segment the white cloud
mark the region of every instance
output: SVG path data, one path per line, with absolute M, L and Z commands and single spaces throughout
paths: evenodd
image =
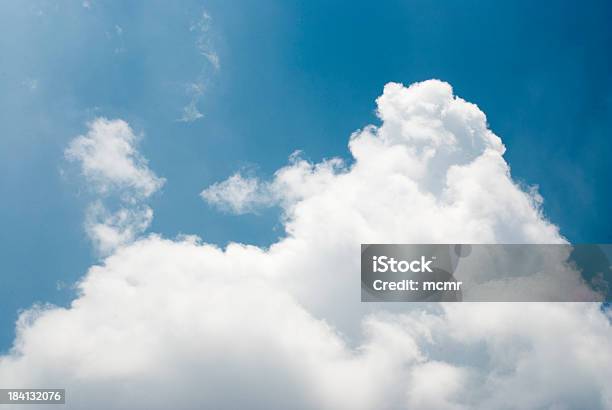
M 92 185 L 94 189 L 101 193 L 117 190 L 132 197 L 147 197 L 161 188 L 165 180 L 156 176 L 147 166 L 147 161 L 139 153 L 136 146 L 139 138 L 124 120 L 108 120 L 104 118 L 97 118 L 89 124 L 89 129 L 86 135 L 79 136 L 72 140 L 66 151 L 66 156 L 70 161 L 79 161 L 84 175 Z
M 21 315 L 13 352 L 0 358 L 0 384 L 15 387 L 59 385 L 68 389 L 70 406 L 77 408 L 319 408 L 342 409 L 407 408 L 455 409 L 468 408 L 612 408 L 612 356 L 610 319 L 596 304 L 508 303 L 426 305 L 406 304 L 365 304 L 359 302 L 359 243 L 565 243 L 555 226 L 544 219 L 535 198 L 512 181 L 499 139 L 487 129 L 485 116 L 477 107 L 453 96 L 450 86 L 436 80 L 405 87 L 390 83 L 378 101 L 381 127 L 368 127 L 352 136 L 349 145 L 355 162 L 346 166 L 336 159 L 313 165 L 296 157 L 268 183 L 237 177 L 208 189 L 215 201 L 240 210 L 262 186 L 284 210 L 287 236 L 267 249 L 233 243 L 223 250 L 190 237 L 170 241 L 154 235 L 119 249 L 101 265 L 92 267 L 79 285 L 80 295 L 69 308 L 34 309 Z
M 39 80 L 35 78 L 29 78 L 23 81 L 22 80 L 22 85 L 26 88 L 31 92 L 33 92 L 37 90 L 39 85 Z
M 220 69 L 220 58 L 214 46 L 211 33 L 212 18 L 205 10 L 197 20 L 190 25 L 189 30 L 195 35 L 195 48 L 198 53 L 206 59 L 206 62 L 201 69 L 197 79 L 187 85 L 186 92 L 190 99 L 188 104 L 182 108 L 182 116 L 177 120 L 183 122 L 193 122 L 205 116 L 199 111 L 198 105 L 205 89 L 207 80 L 210 74 L 210 67 L 214 73 Z
M 147 206 L 124 208 L 126 207 L 119 208 L 115 213 L 110 213 L 101 201 L 97 201 L 89 206 L 85 223 L 85 228 L 87 233 L 91 239 L 96 250 L 103 255 L 107 255 L 113 252 L 116 248 L 132 242 L 150 226 L 153 218 L 153 212 L 151 208 Z
M 208 51 L 204 52 L 203 50 L 202 54 L 206 57 L 209 62 L 216 70 L 220 70 L 220 58 L 218 54 L 214 51 Z
M 124 120 L 108 120 L 104 118 L 97 118 L 89 124 L 87 134 L 76 137 L 70 143 L 65 152 L 67 160 L 78 162 L 89 187 L 103 197 L 118 195 L 121 204 L 117 210 L 111 213 L 100 199 L 96 201 L 89 207 L 85 224 L 85 228 L 97 251 L 102 255 L 108 255 L 117 247 L 129 243 L 146 230 L 151 223 L 153 212 L 149 207 L 142 205 L 143 201 L 163 186 L 165 179 L 158 177 L 148 168 L 147 161 L 138 151 L 137 144 L 140 139 Z
M 190 26 L 190 31 L 196 33 L 196 47 L 200 54 L 204 56 L 216 71 L 220 69 L 220 58 L 215 50 L 211 40 L 210 34 L 212 21 L 212 18 L 205 10 L 199 19 Z
M 187 93 L 191 95 L 191 99 L 189 103 L 183 109 L 183 114 L 179 121 L 184 122 L 190 122 L 194 121 L 203 117 L 203 114 L 199 110 L 197 106 L 201 97 L 204 92 L 204 85 L 203 80 L 198 80 L 198 81 L 188 85 L 187 89 Z
M 470 407 L 454 401 L 464 396 L 464 390 L 472 387 L 468 384 L 469 378 L 469 374 L 465 369 L 453 366 L 447 363 L 431 360 L 417 365 L 412 368 L 410 379 L 410 383 L 407 392 L 407 400 L 408 408 L 427 410 L 454 409 L 466 409 Z
M 260 182 L 257 178 L 251 177 L 243 177 L 240 173 L 236 173 L 225 181 L 214 184 L 202 191 L 200 195 L 205 201 L 221 210 L 231 212 L 237 214 L 242 214 L 254 211 L 258 206 L 268 204 L 271 200 L 266 188 Z

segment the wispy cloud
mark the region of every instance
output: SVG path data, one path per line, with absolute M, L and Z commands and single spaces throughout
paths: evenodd
M 22 85 L 30 91 L 32 92 L 37 90 L 39 85 L 39 80 L 35 78 L 27 78 L 29 79 L 25 79 L 22 83 Z
M 189 103 L 182 109 L 182 116 L 177 120 L 184 122 L 193 122 L 205 116 L 200 111 L 198 107 L 200 100 L 204 93 L 209 77 L 220 69 L 220 58 L 214 47 L 211 34 L 212 18 L 205 10 L 197 20 L 189 26 L 189 30 L 195 37 L 195 48 L 198 53 L 205 58 L 206 62 L 201 69 L 198 78 L 186 86 L 186 93 L 189 97 Z
M 212 22 L 212 17 L 204 10 L 199 20 L 198 20 L 190 26 L 190 31 L 196 35 L 196 47 L 202 56 L 203 55 L 216 70 L 220 69 L 220 59 L 213 45 L 210 34 Z
M 204 93 L 205 85 L 203 80 L 189 84 L 186 88 L 187 95 L 190 95 L 190 102 L 183 109 L 183 114 L 179 121 L 186 122 L 191 122 L 203 117 L 203 114 L 199 110 L 197 106 L 199 101 L 201 97 Z

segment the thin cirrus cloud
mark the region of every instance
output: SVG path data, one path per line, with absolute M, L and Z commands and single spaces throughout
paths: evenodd
M 354 161 L 349 165 L 335 159 L 313 164 L 294 156 L 268 183 L 235 177 L 205 190 L 207 201 L 223 203 L 237 213 L 274 203 L 282 207 L 287 235 L 267 249 L 232 242 L 224 250 L 193 237 L 167 239 L 154 234 L 120 246 L 100 265 L 93 266 L 79 284 L 80 296 L 67 308 L 34 308 L 21 314 L 12 351 L 0 359 L 0 384 L 20 387 L 60 385 L 68 390 L 71 407 L 99 409 L 140 408 L 304 408 L 355 409 L 393 408 L 454 409 L 612 408 L 612 358 L 610 317 L 598 304 L 510 303 L 417 305 L 403 304 L 365 304 L 359 302 L 359 243 L 566 243 L 556 227 L 542 216 L 539 196 L 523 190 L 512 180 L 501 140 L 488 129 L 485 116 L 476 106 L 454 96 L 449 84 L 434 80 L 411 85 L 388 84 L 377 101 L 381 126 L 368 126 L 352 135 L 349 146 Z
M 178 121 L 190 123 L 204 117 L 198 107 L 199 102 L 205 91 L 210 72 L 209 67 L 212 67 L 214 73 L 220 69 L 220 58 L 214 46 L 211 35 L 212 17 L 204 10 L 198 19 L 190 25 L 189 30 L 195 37 L 195 48 L 198 54 L 204 57 L 206 62 L 202 67 L 198 76 L 194 81 L 185 86 L 186 92 L 190 99 L 188 104 L 183 107 L 182 114 Z

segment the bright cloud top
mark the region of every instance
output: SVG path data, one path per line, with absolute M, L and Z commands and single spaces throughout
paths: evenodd
M 396 408 L 442 409 L 493 408 L 612 408 L 612 359 L 610 318 L 595 304 L 454 304 L 442 305 L 362 304 L 359 300 L 359 243 L 506 243 L 510 242 L 565 243 L 555 226 L 544 219 L 539 208 L 541 199 L 512 182 L 500 139 L 487 128 L 485 116 L 476 106 L 453 96 L 451 86 L 437 80 L 407 86 L 388 84 L 377 102 L 382 125 L 367 127 L 351 136 L 349 145 L 354 161 L 349 166 L 334 158 L 314 165 L 296 156 L 267 183 L 236 176 L 205 190 L 204 198 L 239 213 L 274 202 L 283 207 L 287 236 L 266 249 L 233 243 L 223 250 L 192 237 L 170 240 L 154 235 L 120 246 L 102 265 L 92 267 L 79 285 L 80 295 L 69 308 L 35 308 L 21 315 L 12 352 L 0 358 L 0 384 L 21 387 L 61 385 L 69 390 L 69 403 L 76 408 L 306 408 L 353 409 Z
M 561 240 L 557 228 L 541 217 L 541 197 L 534 191 L 525 193 L 512 181 L 509 168 L 502 156 L 505 149 L 500 139 L 488 129 L 485 115 L 473 104 L 453 95 L 450 84 L 432 80 L 406 87 L 396 83 L 387 84 L 381 97 L 377 99 L 378 115 L 382 121 L 381 127 L 368 126 L 352 135 L 349 144 L 355 162 L 348 167 L 337 157 L 314 165 L 292 154 L 289 165 L 277 171 L 272 181 L 264 182 L 237 174 L 204 190 L 201 195 L 209 204 L 240 214 L 274 202 L 283 206 L 290 216 L 287 228 L 294 229 L 313 218 L 301 214 L 316 213 L 320 225 L 345 220 L 356 227 L 362 222 L 368 226 L 379 220 L 384 228 L 379 242 L 410 239 L 417 242 L 528 243 L 554 243 Z M 343 212 L 328 212 L 332 207 Z

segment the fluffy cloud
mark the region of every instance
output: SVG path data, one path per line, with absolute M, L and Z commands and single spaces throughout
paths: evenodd
M 138 152 L 137 145 L 139 138 L 124 120 L 108 120 L 104 118 L 98 118 L 89 124 L 89 129 L 86 135 L 78 136 L 71 141 L 65 152 L 67 160 L 78 162 L 89 187 L 104 199 L 114 195 L 119 198 L 120 206 L 113 212 L 109 211 L 103 200 L 98 199 L 89 206 L 85 223 L 85 229 L 96 249 L 102 255 L 108 255 L 115 249 L 132 241 L 147 229 L 152 220 L 153 210 L 142 202 L 163 186 L 165 179 L 158 177 L 149 169 L 146 159 Z
M 240 173 L 236 173 L 226 180 L 212 185 L 201 192 L 201 197 L 211 205 L 221 210 L 231 212 L 235 214 L 243 214 L 252 212 L 260 206 L 266 205 L 273 201 L 268 190 L 257 178 L 249 177 L 243 177 Z
M 172 240 L 153 235 L 117 249 L 102 265 L 92 267 L 79 284 L 80 296 L 67 308 L 35 308 L 21 315 L 13 350 L 0 359 L 0 384 L 13 387 L 66 386 L 70 408 L 312 408 L 349 409 L 396 408 L 442 409 L 493 408 L 612 408 L 612 358 L 610 317 L 596 304 L 498 303 L 476 304 L 364 304 L 359 301 L 359 243 L 463 243 L 565 243 L 555 226 L 544 219 L 539 208 L 541 199 L 512 182 L 500 139 L 487 128 L 485 116 L 476 106 L 454 96 L 448 83 L 428 81 L 407 87 L 390 83 L 377 101 L 381 126 L 369 126 L 351 136 L 349 146 L 355 161 L 348 165 L 336 159 L 313 164 L 295 157 L 268 182 L 234 178 L 207 189 L 205 198 L 245 212 L 241 204 L 260 191 L 284 210 L 287 236 L 266 249 L 233 243 L 222 249 L 190 237 Z M 233 193 L 236 186 L 248 195 Z
M 165 180 L 156 176 L 147 166 L 147 161 L 139 153 L 136 146 L 139 138 L 124 120 L 108 120 L 104 118 L 98 118 L 89 124 L 89 128 L 87 134 L 79 136 L 71 141 L 65 153 L 69 160 L 79 162 L 83 174 L 94 189 L 103 195 L 117 190 L 125 197 L 131 200 L 138 197 L 147 197 L 159 189 L 164 184 Z
M 153 218 L 153 210 L 147 206 L 120 208 L 114 213 L 109 212 L 101 201 L 96 201 L 88 207 L 85 223 L 85 228 L 88 235 L 93 242 L 94 247 L 101 255 L 107 255 L 111 253 L 118 247 L 129 243 L 133 241 L 150 226 Z

